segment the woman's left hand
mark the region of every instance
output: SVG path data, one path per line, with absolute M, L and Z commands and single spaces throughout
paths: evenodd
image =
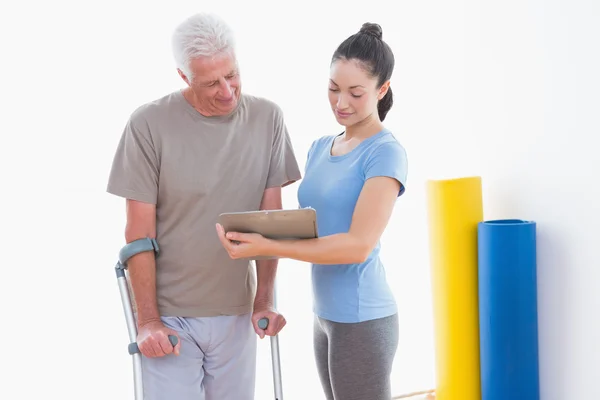
M 253 233 L 247 233 L 231 232 L 225 233 L 224 229 L 220 224 L 216 224 L 216 228 L 218 236 L 223 246 L 228 253 L 231 259 L 237 259 L 268 255 L 270 241 L 261 235 Z

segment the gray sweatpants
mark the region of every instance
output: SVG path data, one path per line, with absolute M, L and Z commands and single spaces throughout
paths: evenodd
M 315 317 L 314 324 L 314 349 L 319 375 L 327 400 L 389 400 L 391 396 L 391 388 L 390 375 L 398 344 L 399 336 L 398 315 L 357 323 L 338 323 Z
M 257 336 L 252 326 L 250 313 L 239 316 L 225 316 L 198 318 L 162 317 L 163 324 L 178 332 L 181 341 L 180 356 L 172 354 L 156 358 L 142 357 L 142 374 L 145 400 L 254 400 L 255 386 Z

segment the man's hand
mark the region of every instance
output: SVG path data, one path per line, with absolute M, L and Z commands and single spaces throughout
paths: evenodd
M 258 336 L 262 339 L 266 336 L 274 336 L 278 334 L 286 324 L 286 320 L 283 315 L 276 312 L 271 305 L 264 303 L 259 303 L 255 302 L 254 311 L 252 317 L 252 322 L 254 329 Z M 269 322 L 266 330 L 261 329 L 258 325 L 258 321 L 263 318 L 267 318 Z
M 137 339 L 137 343 L 141 353 L 145 356 L 150 358 L 161 357 L 173 353 L 179 356 L 181 341 L 177 332 L 167 327 L 160 321 L 153 321 L 142 325 L 139 329 Z M 169 335 L 173 335 L 178 338 L 178 342 L 176 346 L 172 345 L 168 337 Z

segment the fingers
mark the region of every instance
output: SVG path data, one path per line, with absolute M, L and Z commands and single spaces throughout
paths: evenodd
M 153 358 L 162 357 L 169 354 L 174 353 L 175 355 L 179 355 L 181 344 L 178 334 L 174 331 L 170 330 L 157 330 L 138 341 L 138 347 L 143 355 L 149 358 Z M 170 341 L 168 335 L 172 335 L 176 336 L 178 340 L 176 346 L 173 346 Z
M 216 226 L 217 234 L 221 243 L 225 249 L 229 252 L 230 252 L 232 245 L 232 244 L 225 236 L 225 232 L 223 228 L 220 224 L 216 224 Z
M 226 234 L 226 238 L 232 241 L 239 242 L 243 242 L 247 241 L 247 235 L 242 233 L 236 232 L 229 232 Z
M 224 242 L 228 243 L 232 248 L 234 244 L 239 244 L 252 241 L 252 234 L 236 232 L 225 232 L 223 227 L 219 224 L 215 224 L 217 225 L 217 231 L 223 243 Z
M 216 228 L 219 239 L 222 245 L 228 253 L 231 258 L 236 258 L 236 251 L 235 246 L 240 242 L 234 243 L 229 239 L 226 236 L 224 229 L 221 224 L 216 224 Z M 226 234 L 230 236 L 231 233 Z
M 247 234 L 245 234 L 234 232 L 229 232 L 226 236 L 224 229 L 220 224 L 216 224 L 216 228 L 219 239 L 222 245 L 227 252 L 231 259 L 236 259 L 241 258 L 247 256 L 248 246 L 244 242 L 247 238 Z
M 264 339 L 265 335 L 266 335 L 265 331 L 256 326 L 254 326 L 255 331 L 257 335 L 258 335 L 260 339 Z
M 142 354 L 147 357 L 152 358 L 161 357 L 165 355 L 160 346 L 158 339 L 154 335 L 150 335 L 138 342 L 138 346 Z
M 260 338 L 261 339 L 263 339 L 265 335 L 265 331 L 261 328 L 259 327 L 258 322 L 258 321 L 265 316 L 262 316 L 257 315 L 252 318 L 252 322 L 254 329 L 256 333 Z
M 138 340 L 138 347 L 140 351 L 140 353 L 146 357 L 151 358 L 157 357 L 156 356 L 156 354 L 152 344 L 152 339 L 149 337 L 141 341 Z
M 269 318 L 269 324 L 266 330 L 266 334 L 269 336 L 274 336 L 278 334 L 283 328 L 286 324 L 287 322 L 283 315 L 277 314 L 275 314 L 275 316 Z
M 252 321 L 256 334 L 262 339 L 266 336 L 276 336 L 283 328 L 287 323 L 287 322 L 284 316 L 276 313 L 277 312 L 268 312 L 264 313 L 259 313 L 255 315 Z M 267 328 L 263 329 L 258 325 L 258 321 L 263 318 L 267 318 L 269 322 Z
M 174 349 L 174 348 L 169 339 L 167 334 L 165 334 L 166 332 L 159 336 L 158 342 L 157 341 L 164 356 L 165 355 L 173 353 Z

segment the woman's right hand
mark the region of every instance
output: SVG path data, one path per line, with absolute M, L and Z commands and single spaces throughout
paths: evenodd
M 149 322 L 141 326 L 139 329 L 137 337 L 137 342 L 140 352 L 145 356 L 150 358 L 161 357 L 173 353 L 179 355 L 181 341 L 177 332 L 165 326 L 162 322 L 157 320 Z M 177 337 L 178 340 L 175 346 L 172 345 L 169 339 L 169 335 L 173 335 Z

